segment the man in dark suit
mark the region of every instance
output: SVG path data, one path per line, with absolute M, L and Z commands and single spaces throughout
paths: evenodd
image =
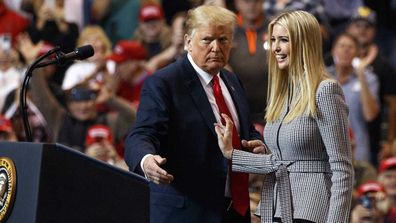
M 224 159 L 218 145 L 213 123 L 221 120 L 220 113 L 229 113 L 234 121 L 237 138 L 235 147 L 256 152 L 264 152 L 264 146 L 260 136 L 249 121 L 249 110 L 244 91 L 236 75 L 223 69 L 229 58 L 235 22 L 235 14 L 224 8 L 213 6 L 202 6 L 189 11 L 186 23 L 185 46 L 188 52 L 187 56 L 166 67 L 147 79 L 142 90 L 140 103 L 136 122 L 126 140 L 126 150 L 125 159 L 131 170 L 145 176 L 150 181 L 150 220 L 154 223 L 184 222 L 195 223 L 250 222 L 250 218 L 247 176 L 229 171 L 229 163 Z M 219 89 L 222 100 L 224 106 L 219 105 Z M 215 78 L 218 86 L 216 91 L 213 87 Z

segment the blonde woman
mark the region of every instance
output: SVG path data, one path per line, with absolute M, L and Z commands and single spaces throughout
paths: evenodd
M 261 216 L 261 222 L 348 222 L 352 195 L 352 186 L 353 172 L 351 147 L 348 138 L 348 109 L 345 103 L 342 90 L 335 80 L 330 79 L 326 73 L 322 57 L 322 45 L 319 25 L 316 19 L 309 13 L 302 11 L 292 11 L 281 14 L 269 24 L 269 32 L 271 52 L 269 56 L 269 77 L 268 106 L 265 118 L 267 123 L 264 132 L 264 141 L 271 154 L 255 154 L 239 150 L 234 150 L 231 143 L 232 127 L 232 122 L 225 114 L 226 126 L 216 122 L 216 131 L 218 135 L 218 143 L 225 157 L 232 160 L 234 171 L 266 174 L 264 179 L 260 208 L 256 208 Z
M 69 90 L 78 84 L 82 84 L 86 82 L 92 83 L 103 82 L 104 80 L 104 72 L 107 72 L 106 65 L 106 57 L 110 55 L 112 51 L 112 47 L 110 41 L 103 30 L 100 26 L 93 25 L 85 27 L 78 38 L 77 45 L 80 46 L 91 44 L 94 49 L 94 55 L 86 60 L 79 62 L 77 62 L 70 66 L 66 72 L 62 85 L 62 90 Z

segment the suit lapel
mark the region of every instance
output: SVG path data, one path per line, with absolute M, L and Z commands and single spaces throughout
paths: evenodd
M 241 104 L 243 101 L 243 95 L 240 88 L 235 81 L 232 80 L 230 76 L 227 72 L 221 71 L 220 75 L 226 86 L 232 98 L 238 117 L 240 125 L 240 135 L 241 139 L 248 133 L 244 131 L 247 129 L 248 125 L 244 120 L 248 119 L 244 118 L 247 114 Z
M 184 82 L 192 97 L 195 105 L 197 109 L 200 113 L 203 118 L 205 123 L 216 137 L 216 134 L 214 128 L 214 124 L 216 121 L 213 111 L 209 102 L 206 94 L 199 79 L 198 75 L 186 57 L 185 57 L 182 63 L 183 69 L 183 76 L 186 80 Z

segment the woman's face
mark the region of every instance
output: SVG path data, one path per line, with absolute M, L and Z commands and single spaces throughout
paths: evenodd
M 284 69 L 288 69 L 290 62 L 290 44 L 289 35 L 287 29 L 277 24 L 273 25 L 273 30 L 271 38 L 272 46 L 271 45 L 271 50 L 275 57 L 278 64 L 279 69 L 283 70 Z
M 101 39 L 98 35 L 92 35 L 88 37 L 87 37 L 83 43 L 83 45 L 91 44 L 95 52 L 93 56 L 88 59 L 89 61 L 93 61 L 94 62 L 103 60 L 105 56 L 105 52 L 106 48 L 105 45 Z
M 352 61 L 355 56 L 357 56 L 357 47 L 354 41 L 350 37 L 346 36 L 342 36 L 340 37 L 339 37 L 333 48 L 332 52 L 336 65 L 339 66 L 345 67 L 352 66 Z

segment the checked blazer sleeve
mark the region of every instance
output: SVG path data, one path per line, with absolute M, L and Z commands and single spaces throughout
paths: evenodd
M 333 81 L 323 81 L 319 87 L 316 98 L 318 109 L 316 120 L 328 157 L 332 174 L 331 181 L 332 181 L 330 203 L 327 220 L 328 223 L 333 222 L 348 222 L 349 215 L 352 197 L 353 179 L 352 152 L 350 142 L 348 138 L 348 109 L 344 100 L 344 96 L 341 88 L 337 82 Z

